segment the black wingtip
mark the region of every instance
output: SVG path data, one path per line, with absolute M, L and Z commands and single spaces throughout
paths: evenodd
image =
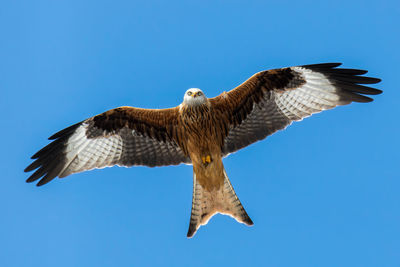
M 338 62 L 335 62 L 331 63 L 326 63 L 312 64 L 302 65 L 298 67 L 301 67 L 313 69 L 321 69 L 319 68 L 328 69 L 335 68 L 343 64 Z
M 306 65 L 300 66 L 320 73 L 326 76 L 330 81 L 333 84 L 340 90 L 338 93 L 342 98 L 341 101 L 347 101 L 365 103 L 371 102 L 374 100 L 366 95 L 377 95 L 382 93 L 382 90 L 371 88 L 362 84 L 376 84 L 382 81 L 380 78 L 361 76 L 368 72 L 365 70 L 342 68 L 335 68 L 341 65 L 340 63 L 323 63 L 321 64 Z
M 26 178 L 26 183 L 31 183 L 35 181 L 34 179 L 28 178 L 27 180 Z
M 43 179 L 42 179 L 35 185 L 38 187 L 42 186 L 46 184 L 52 180 L 52 179 L 47 180 Z
M 374 83 L 379 83 L 383 80 L 379 78 L 373 78 L 371 79 L 375 79 L 376 82 Z M 381 90 L 381 92 L 382 92 L 382 91 Z
M 48 183 L 50 180 L 48 181 L 43 181 L 43 179 L 42 179 L 35 185 L 38 187 L 40 187 Z M 32 179 L 28 178 L 26 181 L 26 183 L 32 183 L 36 181 L 37 179 L 38 181 L 38 178 L 34 179 Z
M 28 172 L 33 171 L 29 168 L 30 166 L 30 165 L 23 170 L 25 173 Z
M 77 123 L 66 128 L 54 134 L 47 139 L 49 140 L 53 140 L 61 137 L 64 136 L 73 131 L 79 126 L 83 123 L 82 122 L 78 122 L 80 123 Z
M 40 178 L 40 176 L 38 177 L 33 175 L 27 179 L 26 182 L 27 183 L 32 183 L 36 181 Z M 36 185 L 38 187 L 39 187 L 47 183 L 53 179 L 45 180 L 44 178 L 40 180 Z
M 43 166 L 41 167 L 34 172 L 34 173 L 25 181 L 29 183 L 33 182 L 37 180 L 46 173 L 46 172 Z
M 356 101 L 354 102 L 363 103 L 369 103 L 374 101 L 375 100 L 369 97 L 365 97 L 364 95 L 364 99 L 361 101 Z
M 41 179 L 37 184 L 37 186 L 41 186 L 49 182 L 61 174 L 64 168 L 66 163 L 65 153 L 65 148 L 69 137 L 74 133 L 75 129 L 81 125 L 81 122 L 64 129 L 55 134 L 49 138 L 52 142 L 46 146 L 41 149 L 31 157 L 34 161 L 28 166 L 24 169 L 24 172 L 29 172 L 38 169 L 25 181 L 30 183 L 35 181 Z

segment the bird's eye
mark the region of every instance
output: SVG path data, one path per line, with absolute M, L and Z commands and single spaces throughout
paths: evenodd
M 186 93 L 188 94 L 186 95 L 191 96 L 192 94 L 192 92 L 190 91 Z
M 202 95 L 202 92 L 198 92 L 197 95 L 200 96 Z

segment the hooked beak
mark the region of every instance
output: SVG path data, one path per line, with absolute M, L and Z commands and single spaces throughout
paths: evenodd
M 196 98 L 198 95 L 198 93 L 194 93 L 196 94 L 193 94 L 193 98 Z

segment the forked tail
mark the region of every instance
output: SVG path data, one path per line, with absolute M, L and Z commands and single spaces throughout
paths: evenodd
M 236 194 L 224 169 L 224 183 L 221 187 L 210 192 L 204 189 L 198 182 L 196 178 L 196 174 L 194 172 L 193 181 L 193 189 L 192 208 L 189 229 L 187 235 L 189 238 L 193 236 L 201 225 L 207 224 L 211 217 L 216 214 L 219 213 L 231 216 L 238 222 L 248 225 L 253 225 L 252 221 L 246 212 Z

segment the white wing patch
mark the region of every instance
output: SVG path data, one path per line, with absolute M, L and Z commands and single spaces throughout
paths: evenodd
M 294 67 L 291 69 L 301 74 L 306 82 L 298 88 L 291 90 L 275 91 L 275 102 L 284 115 L 291 120 L 298 121 L 315 113 L 321 112 L 321 111 L 333 108 L 339 105 L 344 105 L 349 103 L 352 101 L 344 101 L 340 100 L 340 96 L 338 95 L 336 86 L 329 81 L 325 75 L 312 71 L 312 70 L 300 67 Z
M 119 160 L 122 154 L 123 141 L 120 135 L 114 135 L 105 137 L 87 138 L 86 133 L 88 127 L 88 123 L 83 123 L 69 139 L 67 142 L 66 155 L 67 163 L 64 169 L 60 174 L 59 177 L 64 177 L 68 175 L 86 170 L 97 168 L 102 168 L 115 165 Z

